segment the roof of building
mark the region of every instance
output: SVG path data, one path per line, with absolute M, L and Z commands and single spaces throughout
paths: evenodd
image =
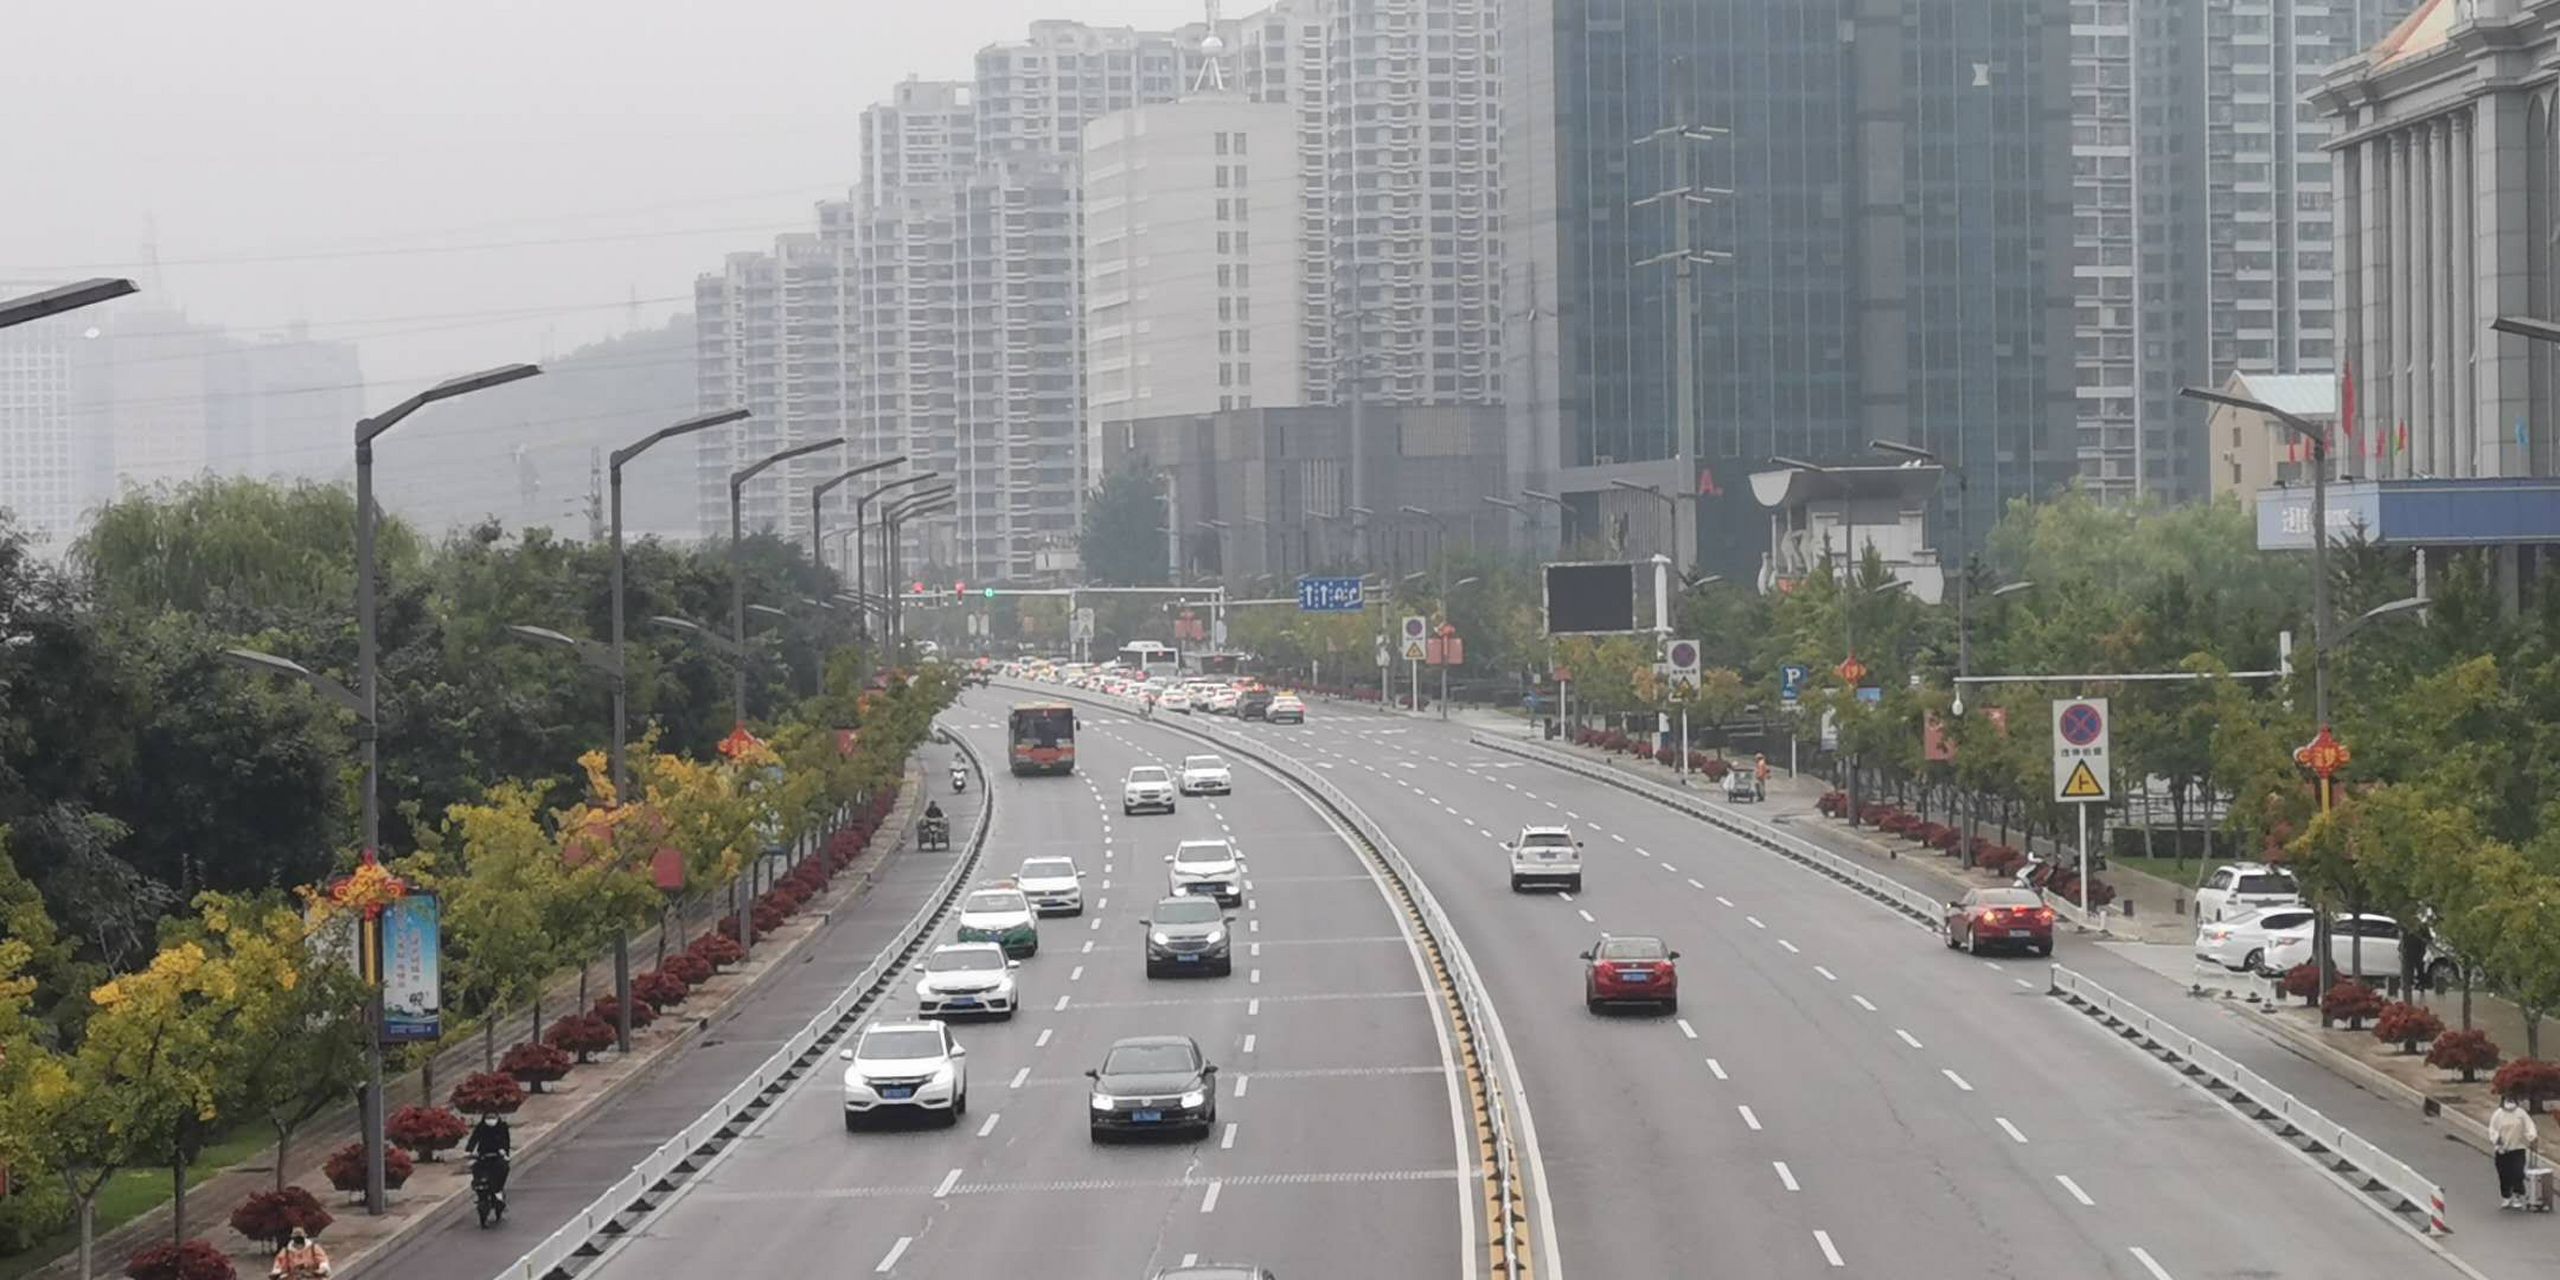
M 2426 0 L 2370 50 L 2370 64 L 2376 67 L 2423 54 L 2444 46 L 2448 42 L 2451 30 L 2468 6 L 2455 0 Z
M 2338 384 L 2335 376 L 2327 374 L 2235 374 L 2232 378 L 2233 389 L 2288 413 L 2307 418 L 2333 417 L 2338 411 Z

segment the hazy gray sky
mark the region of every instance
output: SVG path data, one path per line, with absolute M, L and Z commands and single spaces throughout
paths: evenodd
M 13 187 L 0 202 L 0 282 L 130 273 L 160 302 L 241 330 L 307 320 L 317 335 L 360 340 L 376 392 L 405 392 L 419 379 L 560 350 L 630 326 L 629 297 L 650 325 L 687 306 L 695 274 L 809 223 L 813 203 L 841 195 L 857 171 L 857 113 L 907 75 L 965 79 L 979 46 L 1020 35 L 1035 17 L 1163 28 L 1201 16 L 1201 0 L 452 0 L 413 5 L 301 0 L 8 0 L 0 6 L 0 168 Z M 145 244 L 157 244 L 158 270 L 143 263 Z M 506 248 L 426 249 L 530 241 Z

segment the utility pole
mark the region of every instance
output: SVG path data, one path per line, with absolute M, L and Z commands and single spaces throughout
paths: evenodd
M 1729 136 L 1725 128 L 1692 123 L 1689 119 L 1687 59 L 1674 58 L 1670 68 L 1677 108 L 1675 121 L 1633 141 L 1631 148 L 1666 141 L 1673 144 L 1673 185 L 1632 202 L 1631 210 L 1669 201 L 1673 209 L 1673 248 L 1632 264 L 1639 269 L 1668 262 L 1674 266 L 1674 449 L 1683 479 L 1679 492 L 1693 499 L 1691 528 L 1683 534 L 1676 501 L 1673 508 L 1672 556 L 1675 573 L 1680 568 L 1682 543 L 1695 543 L 1694 497 L 1697 484 L 1696 452 L 1700 433 L 1695 382 L 1696 299 L 1692 271 L 1699 264 L 1714 265 L 1731 261 L 1730 253 L 1700 249 L 1695 243 L 1693 209 L 1732 195 L 1731 189 L 1700 186 L 1695 173 L 1693 143 L 1716 141 Z

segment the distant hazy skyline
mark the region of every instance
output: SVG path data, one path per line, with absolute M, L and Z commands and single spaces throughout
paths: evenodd
M 316 336 L 360 343 L 372 400 L 469 368 L 561 352 L 632 326 L 655 323 L 689 306 L 692 279 L 729 252 L 766 248 L 776 233 L 812 227 L 812 205 L 842 195 L 857 174 L 857 115 L 904 77 L 966 78 L 980 46 L 1020 36 L 1035 18 L 1160 28 L 1201 18 L 1201 0 L 968 0 L 933 6 L 874 0 L 450 0 L 417 8 L 306 1 L 15 0 L 6 21 L 8 74 L 0 77 L 0 166 L 12 189 L 0 203 L 0 282 L 125 273 L 142 281 L 151 303 L 247 332 L 307 322 Z

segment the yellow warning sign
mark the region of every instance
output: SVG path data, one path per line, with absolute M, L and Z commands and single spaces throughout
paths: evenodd
M 2085 761 L 2076 762 L 2061 791 L 2061 798 L 2068 800 L 2103 800 L 2107 798 L 2107 790 Z

